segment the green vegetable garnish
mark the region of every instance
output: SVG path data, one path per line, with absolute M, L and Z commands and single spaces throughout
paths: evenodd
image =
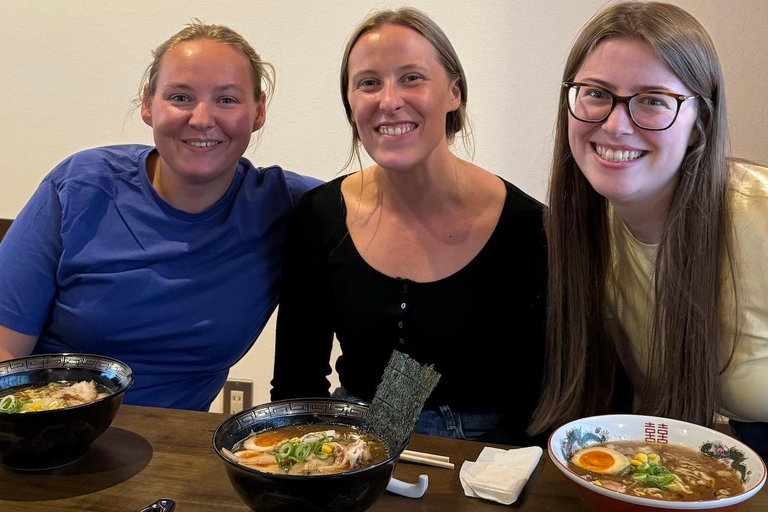
M 665 487 L 675 481 L 675 476 L 665 467 L 653 462 L 647 462 L 633 468 L 632 478 L 645 487 L 650 487 L 663 489 Z
M 334 455 L 324 453 L 322 450 L 324 444 L 333 442 L 336 439 L 323 433 L 318 433 L 314 435 L 306 437 L 306 441 L 295 442 L 288 440 L 280 445 L 275 456 L 277 464 L 283 468 L 287 468 L 297 463 L 304 462 L 309 456 L 314 454 L 319 459 L 324 460 Z
M 24 402 L 18 399 L 12 395 L 9 395 L 0 400 L 0 411 L 5 412 L 20 412 L 23 407 Z

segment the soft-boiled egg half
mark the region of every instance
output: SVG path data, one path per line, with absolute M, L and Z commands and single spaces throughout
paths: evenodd
M 245 450 L 259 452 L 275 451 L 280 444 L 287 440 L 283 434 L 279 433 L 275 434 L 268 433 L 261 435 L 254 435 L 245 440 L 243 447 Z
M 581 450 L 575 453 L 571 459 L 572 463 L 586 470 L 601 474 L 616 475 L 630 464 L 627 457 L 615 450 L 605 447 L 589 447 Z

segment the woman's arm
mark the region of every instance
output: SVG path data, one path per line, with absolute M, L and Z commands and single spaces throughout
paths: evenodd
M 28 335 L 15 331 L 0 324 L 0 361 L 2 361 L 30 355 L 37 342 L 38 336 Z
M 52 302 L 57 290 L 56 273 L 62 249 L 61 230 L 61 206 L 50 175 L 43 182 L 12 224 L 0 244 L 0 332 L 0 360 L 26 356 L 32 352 L 49 317 Z
M 324 247 L 322 223 L 317 221 L 330 213 L 316 207 L 317 194 L 311 190 L 295 208 L 287 230 L 283 262 L 283 273 L 277 322 L 275 360 L 271 396 L 273 400 L 302 397 L 329 397 L 330 357 L 334 333 L 331 320 L 330 291 L 326 268 L 328 255 Z

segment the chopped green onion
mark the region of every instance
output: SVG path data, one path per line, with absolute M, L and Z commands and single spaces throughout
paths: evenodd
M 20 412 L 24 404 L 24 402 L 18 399 L 12 395 L 8 395 L 1 400 L 0 401 L 0 411 L 5 412 Z
M 295 456 L 298 462 L 303 462 L 312 452 L 313 445 L 306 443 L 302 442 L 297 445 L 295 452 Z
M 318 433 L 315 435 L 307 436 L 304 441 L 296 442 L 288 440 L 281 444 L 278 448 L 275 458 L 278 465 L 284 468 L 290 467 L 294 464 L 303 462 L 312 455 L 321 460 L 325 460 L 329 457 L 336 457 L 332 454 L 326 454 L 321 451 L 324 444 L 332 442 L 335 438 L 322 433 Z
M 665 467 L 654 462 L 647 462 L 633 468 L 634 472 L 632 478 L 645 487 L 650 487 L 663 489 L 665 487 L 675 481 L 675 476 Z
M 289 442 L 285 442 L 279 447 L 278 452 L 281 458 L 286 458 L 290 456 L 293 452 L 294 450 L 294 443 Z

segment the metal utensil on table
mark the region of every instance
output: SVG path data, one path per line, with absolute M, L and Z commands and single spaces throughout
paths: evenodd
M 145 507 L 137 512 L 173 512 L 175 508 L 175 501 L 168 499 L 160 499 Z

